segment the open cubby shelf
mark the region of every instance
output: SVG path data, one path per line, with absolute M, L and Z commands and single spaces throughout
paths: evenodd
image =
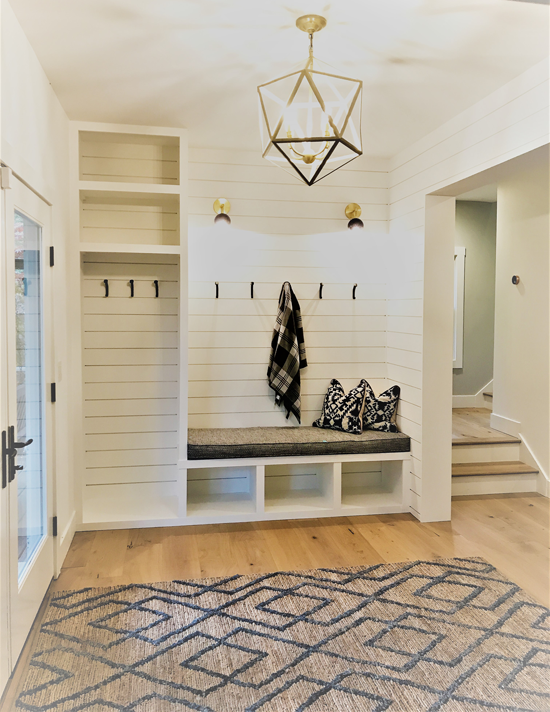
M 125 192 L 97 190 L 80 190 L 80 243 L 95 244 L 136 244 L 166 246 L 178 246 L 180 242 L 180 204 L 178 195 L 140 192 Z
M 178 136 L 152 135 L 143 135 L 131 133 L 81 131 L 79 139 L 79 174 L 80 180 L 172 185 L 179 185 L 179 140 Z
M 187 517 L 217 517 L 225 515 L 231 517 L 238 515 L 250 515 L 256 513 L 256 478 L 255 467 L 226 467 L 224 468 L 202 468 L 189 471 L 187 479 Z

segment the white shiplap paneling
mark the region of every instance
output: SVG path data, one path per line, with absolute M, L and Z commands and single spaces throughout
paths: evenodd
M 107 502 L 116 491 L 126 500 L 138 499 L 145 490 L 158 499 L 164 482 L 175 488 L 178 474 L 179 418 L 179 309 L 178 290 L 179 256 L 87 253 L 82 261 L 83 368 L 84 462 L 84 509 L 103 498 Z M 104 278 L 109 280 L 109 298 L 105 297 Z M 134 279 L 134 298 L 130 296 L 129 279 Z M 154 279 L 159 280 L 159 298 L 155 297 Z
M 301 305 L 309 366 L 302 371 L 302 423 L 309 424 L 318 416 L 330 378 L 339 378 L 348 389 L 364 377 L 379 391 L 386 386 L 386 327 L 387 323 L 385 257 L 387 206 L 387 162 L 363 158 L 311 189 L 258 157 L 255 153 L 194 149 L 190 151 L 189 250 L 189 423 L 190 427 L 243 427 L 255 425 L 294 425 L 274 403 L 274 393 L 268 388 L 266 376 L 270 344 L 282 282 L 290 281 Z M 232 229 L 214 228 L 212 202 L 219 196 L 231 200 Z M 360 203 L 366 230 L 349 232 L 344 210 L 348 202 Z M 215 282 L 219 282 L 219 298 L 215 300 Z M 319 284 L 323 282 L 323 300 L 319 299 Z M 354 301 L 351 296 L 354 283 L 358 285 Z M 250 295 L 250 284 L 254 281 L 254 300 Z

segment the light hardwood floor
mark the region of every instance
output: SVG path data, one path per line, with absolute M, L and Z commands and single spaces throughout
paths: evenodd
M 452 433 L 453 445 L 458 445 L 492 443 L 520 443 L 519 439 L 497 430 L 490 427 L 490 420 L 491 410 L 484 408 L 457 408 L 453 409 L 452 420 Z
M 462 556 L 483 556 L 540 601 L 549 603 L 549 500 L 536 494 L 454 498 L 452 506 L 452 522 L 422 524 L 409 514 L 164 528 L 91 532 L 76 534 L 59 579 L 52 584 L 53 591 L 97 586 L 250 573 L 260 573 L 278 570 L 361 565 L 382 562 L 395 562 L 426 558 Z
M 50 591 L 167 580 L 266 572 L 278 570 L 367 565 L 377 563 L 448 557 L 482 556 L 541 603 L 550 605 L 550 545 L 549 534 L 550 500 L 535 494 L 454 497 L 452 505 L 452 522 L 422 524 L 409 514 L 186 527 L 92 532 L 78 533 L 75 537 L 58 580 L 53 582 Z M 0 712 L 12 711 L 40 625 L 43 606 L 27 642 L 9 687 L 0 705 Z

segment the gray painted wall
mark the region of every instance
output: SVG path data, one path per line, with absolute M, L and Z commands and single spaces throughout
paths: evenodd
M 495 293 L 496 233 L 496 203 L 457 201 L 456 208 L 456 224 L 455 245 L 466 247 L 465 271 L 463 368 L 453 370 L 453 395 L 474 395 L 493 378 Z

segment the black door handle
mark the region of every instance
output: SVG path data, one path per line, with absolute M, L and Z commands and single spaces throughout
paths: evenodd
M 2 488 L 6 488 L 7 484 L 7 475 L 8 465 L 7 461 L 8 457 L 7 438 L 7 434 L 6 431 L 2 431 L 2 480 L 1 484 Z
M 23 448 L 28 446 L 33 442 L 32 438 L 24 442 L 15 442 L 13 443 L 13 447 L 17 449 Z

